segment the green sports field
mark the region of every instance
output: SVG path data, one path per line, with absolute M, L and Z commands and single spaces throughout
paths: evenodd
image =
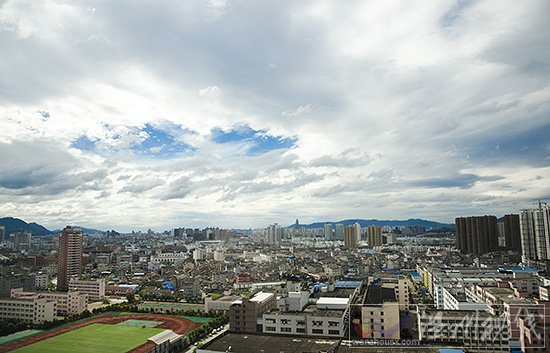
M 22 353 L 67 353 L 71 352 L 88 353 L 100 352 L 103 353 L 119 353 L 126 352 L 147 342 L 147 338 L 165 330 L 161 328 L 144 328 L 131 326 L 102 324 L 96 323 L 75 330 L 64 333 L 16 350 L 13 352 Z
M 185 303 L 163 302 L 146 302 L 138 304 L 138 309 L 148 309 L 152 308 L 166 311 L 171 310 L 197 310 L 204 311 L 205 307 L 204 304 L 191 304 Z

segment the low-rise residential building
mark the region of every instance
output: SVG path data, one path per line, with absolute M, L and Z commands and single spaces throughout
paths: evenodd
M 106 287 L 104 279 L 90 280 L 85 280 L 71 279 L 69 283 L 69 288 L 73 291 L 77 291 L 88 295 L 88 300 L 96 301 L 105 300 L 105 291 Z
M 346 310 L 336 310 L 320 309 L 315 305 L 310 305 L 303 312 L 295 313 L 289 313 L 273 312 L 263 315 L 263 333 L 293 335 L 328 337 L 343 337 L 345 330 L 345 316 Z
M 282 297 L 278 299 L 277 304 L 279 312 L 295 312 L 303 310 L 308 303 L 310 295 L 310 291 L 299 291 L 297 292 L 289 292 L 287 296 Z
M 185 261 L 188 257 L 189 256 L 185 253 L 179 252 L 181 253 L 162 253 L 155 255 L 151 256 L 151 263 L 156 264 L 172 264 Z
M 8 319 L 19 320 L 36 324 L 51 321 L 53 320 L 56 314 L 56 301 L 44 298 L 34 295 L 35 296 L 22 298 L 0 299 L 0 319 Z
M 27 275 L 23 273 L 18 273 L 2 276 L 0 278 L 0 298 L 11 298 L 11 292 L 13 289 L 22 288 L 26 291 L 35 291 L 35 280 L 34 276 Z
M 259 292 L 250 299 L 246 298 L 234 301 L 230 306 L 229 315 L 229 326 L 231 331 L 246 332 L 257 332 L 262 330 L 258 326 L 258 319 L 261 319 L 262 315 L 276 308 L 276 298 L 274 293 L 269 293 Z
M 43 274 L 37 274 L 35 277 L 35 288 L 38 289 L 46 289 L 48 288 L 49 280 L 49 275 L 45 273 Z
M 87 295 L 76 291 L 62 292 L 25 292 L 19 289 L 14 289 L 12 292 L 12 298 L 17 299 L 23 299 L 36 297 L 39 298 L 43 298 L 47 300 L 56 302 L 56 315 L 66 315 L 79 314 L 87 310 Z
M 365 297 L 364 303 L 361 307 L 361 335 L 363 338 L 382 339 L 400 339 L 400 305 L 395 295 L 395 289 L 382 286 L 380 282 L 376 283 L 371 283 L 367 289 Z
M 242 298 L 238 296 L 224 296 L 220 298 L 214 300 L 210 295 L 205 298 L 205 311 L 206 313 L 219 311 L 228 312 L 233 302 Z
M 509 346 L 508 322 L 504 315 L 493 315 L 484 311 L 470 311 L 426 309 L 424 308 L 418 311 L 418 327 L 419 339 L 426 343 L 431 343 L 441 345 L 461 345 L 467 348 L 468 352 L 480 352 L 484 351 L 499 352 L 509 352 Z

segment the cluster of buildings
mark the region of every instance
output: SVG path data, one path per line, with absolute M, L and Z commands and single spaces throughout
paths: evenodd
M 456 232 L 408 236 L 422 229 L 397 232 L 387 227 L 334 224 L 325 224 L 322 228 L 282 227 L 276 223 L 263 229 L 239 230 L 175 228 L 171 231 L 123 234 L 114 231 L 85 236 L 77 229 L 67 227 L 56 237 L 31 237 L 27 246 L 24 235 L 18 242 L 18 251 L 11 247 L 16 261 L 0 269 L 0 319 L 15 319 L 38 323 L 49 321 L 56 317 L 81 313 L 91 302 L 102 301 L 109 295 L 137 294 L 138 299 L 175 302 L 182 301 L 203 303 L 205 312 L 226 312 L 229 317 L 229 337 L 261 337 L 279 342 L 307 339 L 331 343 L 332 351 L 349 352 L 356 345 L 375 346 L 381 342 L 390 342 L 397 347 L 447 347 L 468 352 L 499 351 L 544 352 L 550 340 L 550 261 L 550 211 L 541 205 L 538 209 L 526 210 L 497 219 L 493 216 L 456 218 Z M 224 344 L 222 340 L 198 351 L 213 352 Z
M 0 319 L 10 319 L 31 322 L 35 324 L 51 321 L 55 318 L 75 314 L 80 314 L 88 309 L 88 300 L 98 301 L 105 299 L 105 279 L 87 280 L 81 279 L 82 270 L 83 236 L 82 232 L 67 226 L 59 235 L 57 251 L 57 291 L 49 291 L 50 279 L 47 273 L 11 273 L 4 268 L 0 276 Z M 14 239 L 18 238 L 17 234 L 22 232 L 17 232 Z
M 539 207 L 534 209 L 524 209 L 518 214 L 508 214 L 499 220 L 494 216 L 457 217 L 455 221 L 456 226 L 457 248 L 466 254 L 478 255 L 503 250 L 521 252 L 523 262 L 527 264 L 532 263 L 536 265 L 550 259 L 550 207 L 544 206 L 539 201 Z

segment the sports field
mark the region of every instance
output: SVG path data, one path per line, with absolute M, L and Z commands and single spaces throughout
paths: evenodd
M 202 304 L 175 303 L 175 302 L 146 302 L 137 305 L 139 309 L 148 309 L 153 308 L 159 310 L 167 311 L 172 310 L 195 310 L 204 311 L 205 306 Z
M 105 353 L 115 353 L 126 352 L 145 343 L 148 338 L 164 330 L 161 328 L 144 328 L 132 326 L 104 324 L 95 323 L 35 343 L 18 349 L 13 352 L 20 353 L 67 353 L 71 352 L 88 353 L 100 352 Z
M 128 320 L 119 323 L 116 325 L 121 325 L 139 327 L 146 327 L 151 328 L 156 327 L 164 323 L 161 321 L 140 320 L 138 320 L 128 319 Z

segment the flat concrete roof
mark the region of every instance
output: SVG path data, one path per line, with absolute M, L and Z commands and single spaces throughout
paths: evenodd
M 379 285 L 372 285 L 368 287 L 366 296 L 364 304 L 381 304 L 385 302 L 396 302 L 395 291 L 393 288 L 386 288 Z
M 316 304 L 319 306 L 324 305 L 347 305 L 349 301 L 349 298 L 329 297 L 320 297 L 317 302 Z
M 422 346 L 423 347 L 398 347 L 394 346 L 382 347 L 375 347 L 361 346 L 349 347 L 342 344 L 337 351 L 339 353 L 361 353 L 365 352 L 372 353 L 439 353 L 441 349 Z
M 251 302 L 262 302 L 274 295 L 273 293 L 269 293 L 259 292 L 250 299 Z
M 326 351 L 330 352 L 338 346 L 338 340 L 319 338 L 308 338 L 264 335 L 228 333 L 214 340 L 202 348 L 207 351 L 220 352 L 226 353 L 231 345 L 231 352 L 246 353 L 278 353 L 283 352 L 287 353 L 300 352 L 313 352 Z
M 242 297 L 235 295 L 231 295 L 233 296 L 224 296 L 219 298 L 213 301 L 216 302 L 216 301 L 221 302 L 234 301 L 239 299 Z

